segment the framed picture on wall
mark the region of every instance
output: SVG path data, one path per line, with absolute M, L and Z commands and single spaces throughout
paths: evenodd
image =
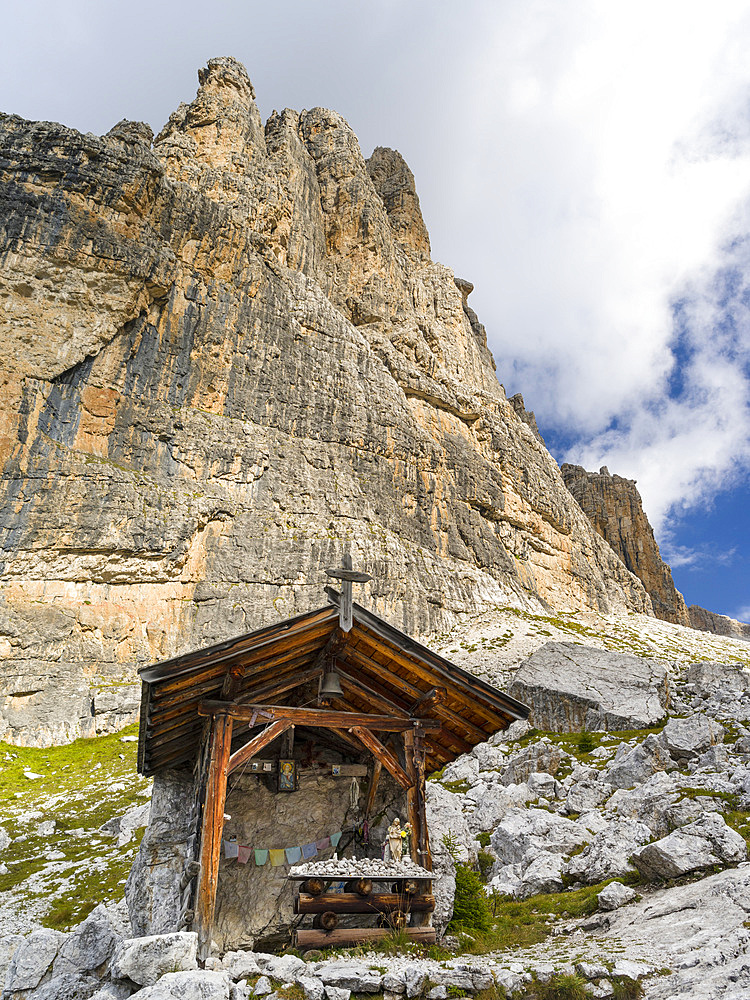
M 293 760 L 279 760 L 279 792 L 283 791 L 290 792 L 296 790 L 296 762 Z

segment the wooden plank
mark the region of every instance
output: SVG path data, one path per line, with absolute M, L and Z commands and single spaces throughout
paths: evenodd
M 288 730 L 293 728 L 293 723 L 286 721 L 279 721 L 274 723 L 231 755 L 228 761 L 227 774 L 231 774 L 239 767 L 248 761 L 270 743 Z
M 256 716 L 272 721 L 284 719 L 307 727 L 348 728 L 355 726 L 382 731 L 400 732 L 413 727 L 416 721 L 426 730 L 440 728 L 439 724 L 433 720 L 411 720 L 399 717 L 366 713 L 340 712 L 330 710 L 256 704 L 250 705 L 208 700 L 201 703 L 197 713 L 203 717 L 219 713 L 228 713 L 236 720 L 248 721 Z
M 352 676 L 347 670 L 345 662 L 337 658 L 337 669 L 341 680 L 342 688 L 352 690 L 363 697 L 367 703 L 388 713 L 409 718 L 411 714 L 406 705 L 397 703 L 380 692 L 367 685 L 361 680 Z
M 411 785 L 411 780 L 401 767 L 394 754 L 388 749 L 368 730 L 361 727 L 352 727 L 352 731 L 380 762 L 403 788 L 408 789 Z
M 408 911 L 431 912 L 435 907 L 435 897 L 431 894 L 407 895 L 400 893 L 371 893 L 367 898 L 354 893 L 326 893 L 316 896 L 301 892 L 295 901 L 294 912 L 300 914 L 323 912 L 327 910 L 339 913 L 356 913 L 389 912 L 396 910 Z
M 367 820 L 371 814 L 374 807 L 375 800 L 380 777 L 383 765 L 380 759 L 373 757 L 373 770 L 368 790 L 365 808 L 365 819 Z
M 316 930 L 298 929 L 296 933 L 296 945 L 301 948 L 317 948 L 340 947 L 382 940 L 392 935 L 392 930 L 388 928 L 337 928 L 330 932 Z M 425 944 L 433 944 L 436 940 L 436 930 L 432 927 L 407 927 L 403 928 L 403 932 L 409 940 Z
M 203 962 L 208 956 L 211 943 L 211 934 L 215 907 L 227 782 L 227 770 L 229 761 L 233 720 L 229 714 L 222 714 L 212 720 L 209 762 L 203 811 L 200 850 L 200 861 L 201 869 L 196 896 L 194 928 L 198 935 L 198 958 Z
M 346 744 L 356 751 L 358 755 L 362 753 L 362 747 L 359 741 L 344 730 L 336 727 L 331 727 L 330 731 Z

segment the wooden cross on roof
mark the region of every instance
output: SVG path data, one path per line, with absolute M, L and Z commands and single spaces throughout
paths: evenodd
M 339 604 L 339 623 L 342 631 L 347 632 L 351 630 L 353 622 L 353 583 L 365 583 L 373 579 L 369 574 L 354 570 L 351 554 L 343 554 L 341 567 L 326 569 L 326 575 L 341 581 L 341 600 Z

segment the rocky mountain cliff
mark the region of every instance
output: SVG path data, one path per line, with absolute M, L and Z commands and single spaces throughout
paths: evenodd
M 380 148 L 365 162 L 353 131 L 337 113 L 323 109 L 275 112 L 263 126 L 247 72 L 233 59 L 214 59 L 200 73 L 195 101 L 179 107 L 155 141 L 148 126 L 123 120 L 103 137 L 5 115 L 0 120 L 1 345 L 0 462 L 2 466 L 0 630 L 4 738 L 18 742 L 59 740 L 105 727 L 135 706 L 115 696 L 138 666 L 322 604 L 323 568 L 339 561 L 343 547 L 376 578 L 364 593 L 365 603 L 401 627 L 420 634 L 450 628 L 462 614 L 500 605 L 652 612 L 650 596 L 581 513 L 521 404 L 508 402 L 496 376 L 482 325 L 466 301 L 472 286 L 432 259 L 412 175 L 398 152 Z
M 598 473 L 588 472 L 580 465 L 562 464 L 561 471 L 564 481 L 599 535 L 604 538 L 627 567 L 641 579 L 651 598 L 654 614 L 661 619 L 683 625 L 691 624 L 685 601 L 674 585 L 670 567 L 663 561 L 634 480 L 611 474 L 605 466 Z

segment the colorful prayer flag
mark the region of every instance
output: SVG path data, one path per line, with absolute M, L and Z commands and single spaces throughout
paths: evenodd
M 285 849 L 271 849 L 270 852 L 271 865 L 275 867 L 284 865 L 286 860 Z
M 238 845 L 235 841 L 224 840 L 225 858 L 238 858 Z
M 253 851 L 250 847 L 242 846 L 238 846 L 238 863 L 242 864 L 246 864 L 249 860 Z
M 316 856 L 318 852 L 316 842 L 312 842 L 302 846 L 302 855 L 303 859 L 307 860 L 311 858 Z
M 340 841 L 342 835 L 341 831 L 331 835 L 330 840 L 332 847 L 337 847 Z
M 286 848 L 285 851 L 287 862 L 291 865 L 297 864 L 301 859 L 302 854 L 301 847 L 296 846 L 294 847 Z
M 316 842 L 316 847 L 318 851 L 323 851 L 327 850 L 330 846 L 331 842 L 329 837 L 324 837 Z
M 255 849 L 254 853 L 255 857 L 255 862 L 256 866 L 261 866 L 265 865 L 268 860 L 269 855 L 269 851 L 265 849 Z

